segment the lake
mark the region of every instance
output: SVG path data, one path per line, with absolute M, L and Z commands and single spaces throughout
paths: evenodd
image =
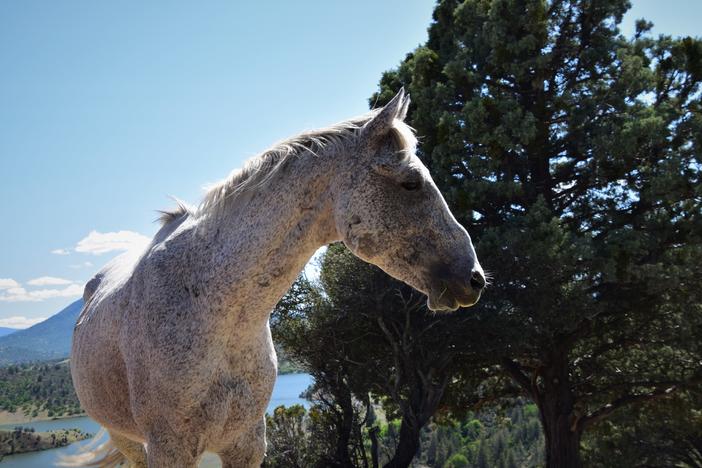
M 312 383 L 312 377 L 307 374 L 287 374 L 278 376 L 267 411 L 271 413 L 275 407 L 282 405 L 289 406 L 300 403 L 308 408 L 309 402 L 299 397 Z M 81 446 L 90 440 L 73 444 L 69 446 L 48 450 L 15 455 L 5 457 L 0 463 L 3 468 L 39 468 L 55 466 L 55 462 L 60 454 L 75 454 Z M 32 427 L 39 432 L 68 428 L 78 428 L 85 432 L 97 433 L 101 427 L 89 417 L 79 417 L 19 424 L 0 425 L 0 429 L 11 429 L 19 425 L 26 427 Z M 220 466 L 218 457 L 212 454 L 206 454 L 200 464 L 200 468 L 211 468 Z

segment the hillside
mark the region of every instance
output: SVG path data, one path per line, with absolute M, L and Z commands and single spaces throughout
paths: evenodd
M 12 413 L 21 412 L 25 418 L 48 418 L 80 414 L 82 411 L 73 387 L 68 360 L 35 364 L 12 365 L 0 369 L 0 409 Z
M 0 327 L 0 337 L 8 335 L 17 331 L 18 331 L 18 329 L 5 327 Z
M 79 299 L 48 319 L 25 330 L 20 330 L 8 335 L 0 337 L 0 365 L 4 365 L 47 360 L 68 357 L 70 350 L 72 333 L 79 313 L 83 305 L 83 300 Z

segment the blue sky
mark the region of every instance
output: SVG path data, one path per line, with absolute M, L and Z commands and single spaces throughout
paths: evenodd
M 23 0 L 0 3 L 0 208 L 0 326 L 25 327 L 54 313 L 80 296 L 82 286 L 102 265 L 129 244 L 140 243 L 155 232 L 156 209 L 170 206 L 169 194 L 196 203 L 205 184 L 221 179 L 245 160 L 285 137 L 363 113 L 383 71 L 397 65 L 405 54 L 424 41 L 434 2 L 398 0 L 341 2 L 316 1 L 280 2 L 185 1 L 117 2 Z M 656 23 L 655 32 L 677 35 L 701 35 L 702 2 L 698 0 L 635 0 L 622 29 L 629 34 L 635 18 L 644 17 Z

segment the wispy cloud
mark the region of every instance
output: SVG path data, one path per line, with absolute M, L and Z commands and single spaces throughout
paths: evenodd
M 42 300 L 39 298 L 32 298 L 26 289 L 22 287 L 15 287 L 4 290 L 0 294 L 0 301 L 5 302 L 38 302 Z
M 27 282 L 28 285 L 35 286 L 47 286 L 68 285 L 73 283 L 73 281 L 61 278 L 47 276 L 43 276 L 38 278 L 33 279 Z
M 29 293 L 30 297 L 37 298 L 42 300 L 59 297 L 77 297 L 83 295 L 83 286 L 76 284 L 72 284 L 60 289 L 43 289 L 31 291 Z
M 80 284 L 71 284 L 63 288 L 51 289 L 26 290 L 24 287 L 17 287 L 6 289 L 0 293 L 0 301 L 5 302 L 40 302 L 48 299 L 65 297 L 69 298 L 82 296 L 83 288 Z
M 24 285 L 12 278 L 0 278 L 0 302 L 40 302 L 48 299 L 59 298 L 70 298 L 82 296 L 83 290 L 83 285 L 71 280 L 52 276 L 42 276 L 27 281 Z M 95 255 L 137 249 L 142 249 L 150 242 L 150 238 L 134 231 L 124 230 L 104 233 L 93 230 L 76 244 L 75 249 L 55 249 L 50 252 L 57 255 L 68 255 L 73 251 Z M 93 266 L 93 262 L 85 261 L 69 265 L 74 269 L 89 268 Z
M 13 317 L 0 318 L 0 327 L 6 327 L 20 329 L 24 329 L 43 321 L 46 320 L 46 317 L 33 317 L 31 318 L 23 316 L 11 316 Z
M 18 282 L 13 279 L 7 278 L 0 278 L 0 290 L 15 288 L 19 287 L 20 285 Z
M 75 248 L 75 252 L 87 253 L 98 255 L 115 251 L 124 251 L 143 248 L 150 242 L 149 238 L 136 232 L 123 230 L 122 231 L 102 233 L 97 231 L 91 231 L 86 237 L 79 241 Z
M 64 287 L 33 289 L 27 289 L 14 279 L 0 279 L 0 302 L 40 302 L 48 299 L 64 297 L 78 297 L 82 295 L 83 290 L 83 286 L 79 283 L 61 278 L 47 276 L 43 276 L 31 280 L 27 282 L 27 286 L 41 287 L 42 286 L 62 286 Z

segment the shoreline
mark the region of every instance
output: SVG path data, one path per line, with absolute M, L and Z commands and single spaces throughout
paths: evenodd
M 9 456 L 26 454 L 66 447 L 74 443 L 92 438 L 95 435 L 78 429 L 64 429 L 45 431 L 36 431 L 25 428 L 21 431 L 5 430 L 0 430 L 0 461 Z
M 35 417 L 28 417 L 22 412 L 9 412 L 5 410 L 0 410 L 0 426 L 12 425 L 23 426 L 37 422 L 42 422 L 75 418 L 79 418 L 89 416 L 85 412 L 78 414 L 48 417 L 45 413 L 44 415 L 40 414 Z

